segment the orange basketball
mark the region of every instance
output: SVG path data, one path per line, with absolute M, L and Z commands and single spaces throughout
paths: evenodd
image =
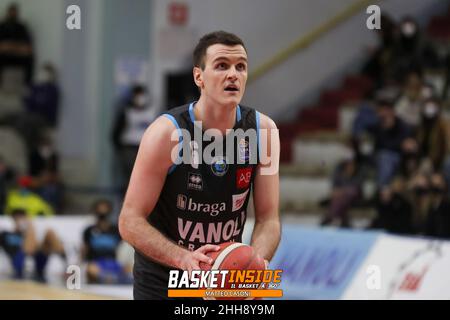
M 222 248 L 216 252 L 209 252 L 207 256 L 211 257 L 214 261 L 212 265 L 204 263 L 200 263 L 200 268 L 203 270 L 265 270 L 265 263 L 263 258 L 250 246 L 242 243 L 234 242 L 228 242 L 218 245 Z M 215 298 L 219 300 L 224 299 L 237 300 L 241 300 L 246 298 L 236 298 L 229 297 L 225 298 Z M 225 282 L 225 287 L 222 289 L 231 289 L 228 279 Z M 221 280 L 219 275 L 219 277 L 219 283 Z

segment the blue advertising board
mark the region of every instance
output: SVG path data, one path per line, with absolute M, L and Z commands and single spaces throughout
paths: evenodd
M 276 253 L 270 264 L 270 269 L 283 269 L 282 278 L 283 299 L 339 299 L 343 292 L 369 252 L 380 233 L 376 232 L 336 229 L 307 228 L 291 225 L 283 225 L 281 241 Z

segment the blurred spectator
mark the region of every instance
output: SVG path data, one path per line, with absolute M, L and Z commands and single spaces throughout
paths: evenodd
M 45 234 L 43 241 L 39 243 L 36 237 L 34 227 L 30 219 L 28 219 L 25 211 L 20 209 L 14 209 L 11 214 L 14 221 L 14 231 L 10 232 L 7 231 L 0 233 L 0 243 L 10 259 L 14 270 L 14 278 L 21 279 L 28 277 L 27 273 L 30 263 L 34 265 L 34 274 L 30 276 L 35 280 L 40 281 L 45 281 L 44 272 L 48 259 L 49 255 L 53 253 L 58 254 L 65 260 L 64 248 L 61 242 L 53 230 L 48 230 Z
M 56 71 L 53 65 L 49 63 L 43 65 L 37 73 L 36 81 L 31 87 L 29 93 L 25 98 L 25 105 L 28 112 L 35 114 L 41 117 L 45 120 L 47 125 L 53 128 L 57 127 L 57 125 L 59 110 L 60 90 L 57 83 Z
M 418 146 L 422 161 L 429 162 L 434 170 L 442 170 L 443 165 L 448 148 L 447 133 L 447 127 L 445 121 L 441 116 L 441 104 L 439 100 L 435 98 L 430 98 L 422 105 L 421 112 L 421 124 L 417 133 L 417 138 Z
M 346 159 L 339 163 L 335 169 L 332 180 L 332 190 L 330 207 L 326 215 L 320 225 L 327 225 L 331 223 L 336 219 L 340 220 L 340 225 L 343 227 L 350 227 L 350 223 L 348 215 L 348 211 L 353 203 L 360 197 L 363 178 L 357 167 L 356 161 L 353 154 Z
M 361 103 L 359 107 L 352 125 L 352 136 L 355 141 L 360 141 L 362 137 L 370 127 L 374 127 L 378 124 L 378 120 L 376 111 L 376 107 L 371 100 L 366 100 Z M 365 148 L 360 148 L 358 149 L 362 150 Z
M 356 158 L 359 167 L 366 171 L 366 168 L 373 165 L 374 141 L 373 137 L 370 136 L 369 131 L 373 128 L 379 125 L 379 119 L 377 115 L 376 104 L 373 100 L 373 96 L 375 96 L 375 100 L 378 101 L 385 100 L 394 101 L 398 94 L 398 89 L 394 86 L 390 86 L 379 90 L 373 94 L 368 94 L 364 102 L 362 102 L 353 121 L 352 128 L 352 146 L 356 153 Z
M 447 194 L 447 185 L 443 175 L 440 173 L 434 173 L 431 177 L 430 181 L 431 183 L 431 205 L 428 213 L 427 222 L 427 229 L 426 234 L 430 236 L 450 239 L 450 201 Z
M 26 83 L 29 84 L 31 82 L 33 70 L 33 54 L 32 39 L 27 27 L 24 23 L 20 21 L 19 12 L 19 8 L 17 4 L 12 4 L 8 7 L 5 19 L 0 24 L 0 76 L 7 67 L 18 67 L 24 69 Z
M 155 117 L 155 110 L 149 107 L 149 100 L 145 88 L 139 85 L 133 87 L 130 99 L 119 109 L 114 122 L 112 135 L 114 147 L 115 147 L 119 160 L 124 179 L 124 185 L 127 185 L 133 168 L 135 159 L 139 148 L 140 141 L 145 131 Z
M 422 87 L 421 92 L 421 97 L 423 101 L 427 101 L 428 99 L 435 98 L 439 98 L 435 87 L 432 84 L 425 82 Z
M 53 209 L 59 213 L 62 211 L 63 203 L 63 185 L 60 178 L 58 170 L 59 166 L 59 157 L 51 140 L 48 135 L 42 135 L 38 144 L 33 148 L 28 156 L 29 175 L 35 180 L 35 192 L 53 207 Z
M 89 283 L 129 283 L 131 270 L 127 270 L 121 266 L 117 260 L 117 251 L 121 241 L 117 226 L 112 224 L 110 220 L 110 216 L 113 208 L 111 202 L 107 200 L 99 200 L 94 204 L 93 209 L 96 219 L 96 223 L 84 230 L 83 237 L 82 260 L 87 262 L 87 277 Z
M 413 128 L 416 128 L 420 123 L 420 110 L 422 102 L 423 82 L 420 74 L 416 71 L 412 71 L 407 74 L 405 78 L 403 90 L 402 94 L 395 105 L 395 110 L 398 117 Z
M 23 176 L 18 179 L 18 188 L 10 190 L 7 195 L 5 212 L 8 214 L 12 214 L 16 210 L 22 210 L 26 213 L 28 217 L 34 217 L 38 215 L 50 216 L 54 214 L 54 211 L 50 204 L 45 201 L 38 195 L 31 190 L 33 182 L 33 179 L 29 176 Z
M 421 70 L 425 68 L 433 68 L 439 65 L 439 60 L 437 54 L 423 32 L 421 32 L 419 25 L 412 17 L 405 17 L 400 24 L 399 30 L 400 32 L 398 41 L 395 52 L 395 65 L 392 70 L 398 75 L 403 75 L 412 70 Z
M 8 167 L 6 163 L 4 161 L 0 155 L 0 214 L 4 214 L 3 209 L 5 208 L 7 191 L 14 177 L 14 173 L 12 169 Z
M 29 175 L 37 177 L 46 172 L 54 173 L 57 174 L 58 172 L 59 157 L 52 141 L 47 135 L 41 135 L 40 139 L 36 146 L 33 147 L 28 157 L 28 161 Z
M 377 216 L 371 223 L 370 228 L 383 229 L 389 232 L 399 234 L 413 234 L 412 217 L 412 208 L 410 204 L 403 194 L 404 189 L 402 179 L 395 179 L 391 185 L 383 187 L 378 193 L 376 201 L 376 208 Z
M 380 188 L 389 184 L 399 168 L 401 160 L 402 146 L 403 142 L 412 134 L 410 127 L 407 125 L 399 118 L 395 114 L 392 101 L 388 100 L 379 100 L 377 103 L 377 112 L 379 123 L 369 129 L 375 140 L 375 164 L 377 172 L 377 186 Z
M 422 234 L 426 233 L 426 226 L 428 213 L 430 206 L 430 185 L 428 177 L 424 174 L 419 172 L 408 182 L 408 186 L 407 195 L 412 206 L 413 210 L 412 223 L 415 233 Z
M 418 143 L 416 139 L 411 137 L 406 139 L 405 140 L 402 145 L 402 158 L 401 160 L 400 171 L 397 173 L 406 180 L 410 179 L 418 173 L 421 167 L 421 160 Z
M 61 181 L 60 177 L 56 172 L 48 171 L 44 171 L 36 180 L 36 193 L 45 201 L 51 205 L 55 212 L 59 214 L 62 213 L 64 204 L 64 185 Z
M 381 20 L 381 29 L 377 30 L 379 45 L 374 51 L 363 68 L 362 73 L 367 75 L 375 81 L 375 88 L 381 88 L 384 84 L 385 80 L 392 77 L 392 66 L 395 61 L 395 56 L 397 32 L 395 23 L 390 16 L 382 13 Z

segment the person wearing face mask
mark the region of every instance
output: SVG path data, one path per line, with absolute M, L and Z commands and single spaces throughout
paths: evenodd
M 44 272 L 48 259 L 51 254 L 58 254 L 64 260 L 66 260 L 64 246 L 54 231 L 50 229 L 46 231 L 42 243 L 37 240 L 35 229 L 32 222 L 27 216 L 26 210 L 22 209 L 13 209 L 11 216 L 14 221 L 14 230 L 0 233 L 0 245 L 4 250 L 10 259 L 14 272 L 13 277 L 16 279 L 23 279 L 29 277 L 34 280 L 42 282 L 46 281 Z M 26 270 L 30 267 L 30 263 L 33 270 Z M 33 274 L 27 274 L 27 271 L 31 271 Z
M 112 204 L 109 200 L 102 199 L 95 202 L 93 206 L 93 210 L 96 220 L 95 224 L 86 228 L 83 233 L 82 260 L 87 262 L 87 279 L 89 283 L 118 283 L 129 282 L 129 271 L 122 267 L 117 260 L 117 250 L 121 241 L 117 226 L 112 223 L 110 217 L 113 209 Z
M 369 58 L 362 69 L 362 73 L 373 79 L 375 83 L 375 88 L 382 88 L 384 85 L 387 79 L 391 77 L 392 68 L 391 67 L 395 57 L 394 55 L 396 46 L 397 39 L 396 28 L 397 28 L 396 23 L 391 17 L 385 14 L 381 14 L 381 22 L 382 28 L 375 31 L 378 38 L 378 46 L 373 50 L 372 50 Z
M 127 101 L 124 106 L 120 107 L 116 116 L 113 126 L 112 138 L 115 149 L 117 153 L 123 175 L 123 186 L 127 185 L 137 153 L 141 139 L 146 129 L 155 117 L 155 110 L 149 106 L 148 94 L 143 86 L 137 85 L 132 88 L 131 98 Z
M 439 63 L 437 55 L 435 51 L 423 33 L 422 33 L 418 24 L 412 17 L 405 17 L 400 24 L 400 32 L 395 51 L 395 60 L 396 62 L 393 70 L 395 70 L 395 74 L 401 75 L 412 69 L 421 69 L 429 67 L 436 67 Z
M 447 185 L 444 176 L 440 173 L 436 173 L 432 174 L 431 179 L 431 195 L 432 199 L 430 209 L 428 213 L 427 226 L 426 234 L 430 236 L 448 239 L 450 239 L 450 201 L 447 194 Z
M 407 73 L 404 79 L 402 93 L 395 105 L 395 111 L 397 116 L 413 128 L 417 128 L 420 124 L 420 117 L 421 115 L 420 111 L 422 102 L 423 84 L 424 86 L 422 76 L 419 71 L 412 71 Z
M 43 135 L 40 140 L 38 145 L 32 148 L 32 149 L 28 156 L 28 169 L 29 175 L 33 177 L 36 183 L 36 192 L 47 202 L 51 205 L 56 212 L 60 213 L 63 208 L 64 186 L 60 178 L 59 171 L 59 156 L 49 136 L 47 135 Z
M 42 135 L 42 136 L 39 142 L 31 151 L 28 157 L 28 172 L 30 176 L 37 177 L 41 176 L 44 172 L 58 173 L 59 165 L 59 157 L 57 151 L 56 151 L 51 139 L 46 135 Z
M 7 68 L 14 67 L 18 67 L 24 70 L 26 83 L 29 84 L 32 79 L 34 54 L 31 35 L 27 27 L 20 19 L 19 12 L 19 8 L 17 4 L 13 3 L 7 8 L 6 17 L 0 24 L 0 75 Z
M 45 126 L 52 128 L 57 128 L 58 123 L 60 100 L 60 89 L 57 81 L 56 70 L 54 66 L 50 63 L 44 63 L 37 73 L 36 78 L 24 100 L 25 107 L 28 113 L 41 118 L 45 122 Z
M 423 103 L 421 110 L 421 124 L 417 132 L 417 138 L 419 151 L 422 162 L 429 162 L 434 170 L 441 170 L 447 151 L 448 146 L 447 129 L 445 121 L 442 119 L 440 109 L 442 108 L 439 100 L 435 98 L 430 98 Z

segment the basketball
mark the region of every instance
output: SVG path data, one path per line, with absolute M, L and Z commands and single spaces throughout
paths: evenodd
M 205 271 L 210 270 L 265 270 L 265 263 L 263 258 L 250 246 L 242 243 L 234 242 L 226 242 L 219 245 L 221 248 L 219 251 L 206 253 L 210 257 L 214 260 L 212 266 L 202 262 L 200 264 L 200 268 Z M 220 300 L 224 299 L 233 300 L 237 300 L 250 299 L 248 298 L 235 298 L 231 297 L 223 298 L 217 297 L 218 298 L 208 298 Z M 224 289 L 231 289 L 227 276 Z M 219 282 L 220 280 L 220 274 L 219 276 Z
M 216 252 L 210 252 L 206 255 L 210 257 L 214 260 L 212 266 L 202 262 L 200 264 L 201 270 L 243 270 L 247 269 L 254 270 L 265 270 L 265 263 L 263 258 L 250 246 L 242 243 L 234 242 L 227 242 L 219 245 L 222 248 Z

